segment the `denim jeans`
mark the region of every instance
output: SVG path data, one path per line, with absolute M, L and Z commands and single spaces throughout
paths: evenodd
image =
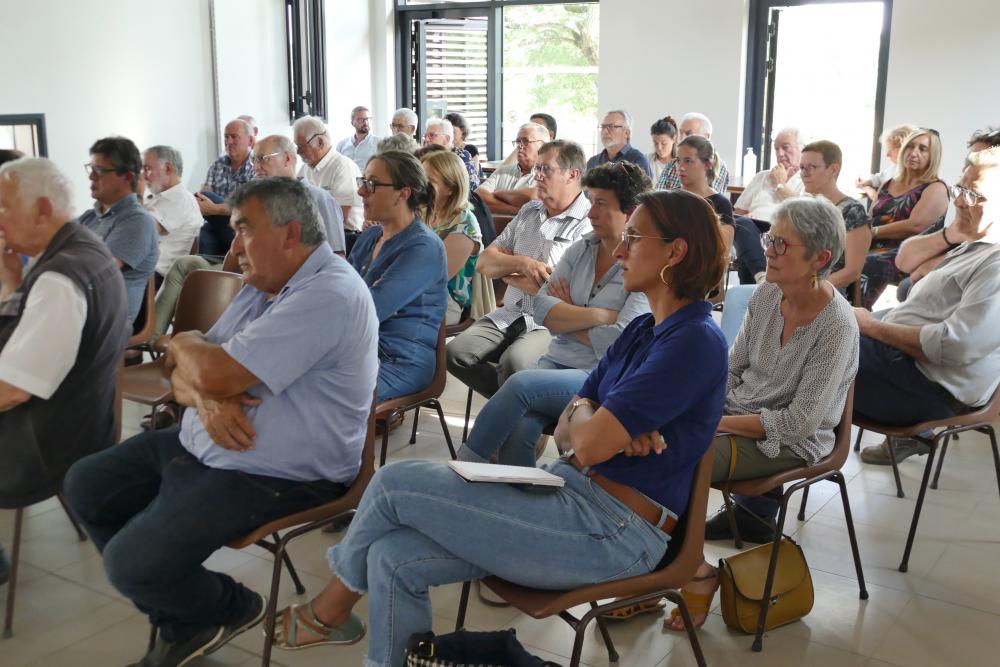
M 585 371 L 573 369 L 559 370 L 523 370 L 511 376 L 489 400 L 479 413 L 466 443 L 458 457 L 464 460 L 487 461 L 496 453 L 500 464 L 535 467 L 535 446 L 544 428 L 557 420 L 571 398 L 579 391 L 588 375 Z
M 756 274 L 766 270 L 766 259 L 761 242 L 761 231 L 753 220 L 745 216 L 737 216 L 734 220 L 734 238 L 733 242 L 736 252 L 738 273 L 741 284 L 754 284 Z
M 325 481 L 301 482 L 206 467 L 180 445 L 177 429 L 144 432 L 122 443 L 78 461 L 67 473 L 64 488 L 68 501 L 101 554 L 109 581 L 151 619 L 167 641 L 183 640 L 204 629 L 235 622 L 253 601 L 252 592 L 227 575 L 207 570 L 202 564 L 216 549 L 270 521 L 333 500 L 346 490 L 343 485 Z
M 346 537 L 329 551 L 330 566 L 343 584 L 356 593 L 368 593 L 369 645 L 366 666 L 403 666 L 406 641 L 413 633 L 431 630 L 432 612 L 427 587 L 478 579 L 491 574 L 525 586 L 557 590 L 640 575 L 652 571 L 664 556 L 669 538 L 569 465 L 559 460 L 546 468 L 567 480 L 561 489 L 527 487 L 495 483 L 468 483 L 443 464 L 423 461 L 402 461 L 380 468 L 366 491 Z
M 229 250 L 235 233 L 230 226 L 230 215 L 213 215 L 207 216 L 199 234 L 199 253 L 204 256 L 223 257 Z M 225 202 L 225 198 L 213 192 L 203 190 L 202 194 L 212 202 L 217 204 Z

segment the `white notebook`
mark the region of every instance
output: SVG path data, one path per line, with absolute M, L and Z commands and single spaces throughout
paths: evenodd
M 563 478 L 538 468 L 449 460 L 448 464 L 455 472 L 468 481 L 475 482 L 514 483 L 558 487 L 564 486 L 565 482 Z

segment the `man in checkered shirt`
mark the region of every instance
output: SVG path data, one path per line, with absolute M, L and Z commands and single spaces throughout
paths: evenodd
M 582 192 L 581 179 L 585 169 L 585 156 L 581 147 L 573 142 L 557 140 L 541 146 L 534 169 L 539 198 L 525 204 L 497 238 L 479 257 L 476 270 L 490 279 L 502 278 L 507 285 L 502 305 L 475 323 L 447 346 L 448 370 L 465 384 L 486 397 L 492 396 L 512 373 L 534 367 L 551 342 L 551 333 L 532 318 L 534 296 L 545 282 L 566 249 L 583 235 L 591 231 L 588 215 L 591 204 Z

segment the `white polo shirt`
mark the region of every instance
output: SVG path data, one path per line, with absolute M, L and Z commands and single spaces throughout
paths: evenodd
M 312 184 L 328 191 L 341 206 L 351 206 L 349 213 L 344 222 L 345 229 L 361 231 L 364 222 L 363 203 L 359 194 L 356 179 L 361 176 L 361 171 L 354 162 L 332 147 L 314 168 L 305 163 L 298 174 Z

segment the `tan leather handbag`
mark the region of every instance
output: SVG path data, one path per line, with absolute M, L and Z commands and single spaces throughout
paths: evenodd
M 769 563 L 774 543 L 768 543 L 719 561 L 719 575 L 723 618 L 728 627 L 750 634 L 756 633 Z M 807 615 L 813 607 L 814 593 L 810 571 L 800 546 L 789 538 L 782 537 L 779 546 L 778 560 L 770 598 L 765 628 L 769 630 L 795 621 Z

